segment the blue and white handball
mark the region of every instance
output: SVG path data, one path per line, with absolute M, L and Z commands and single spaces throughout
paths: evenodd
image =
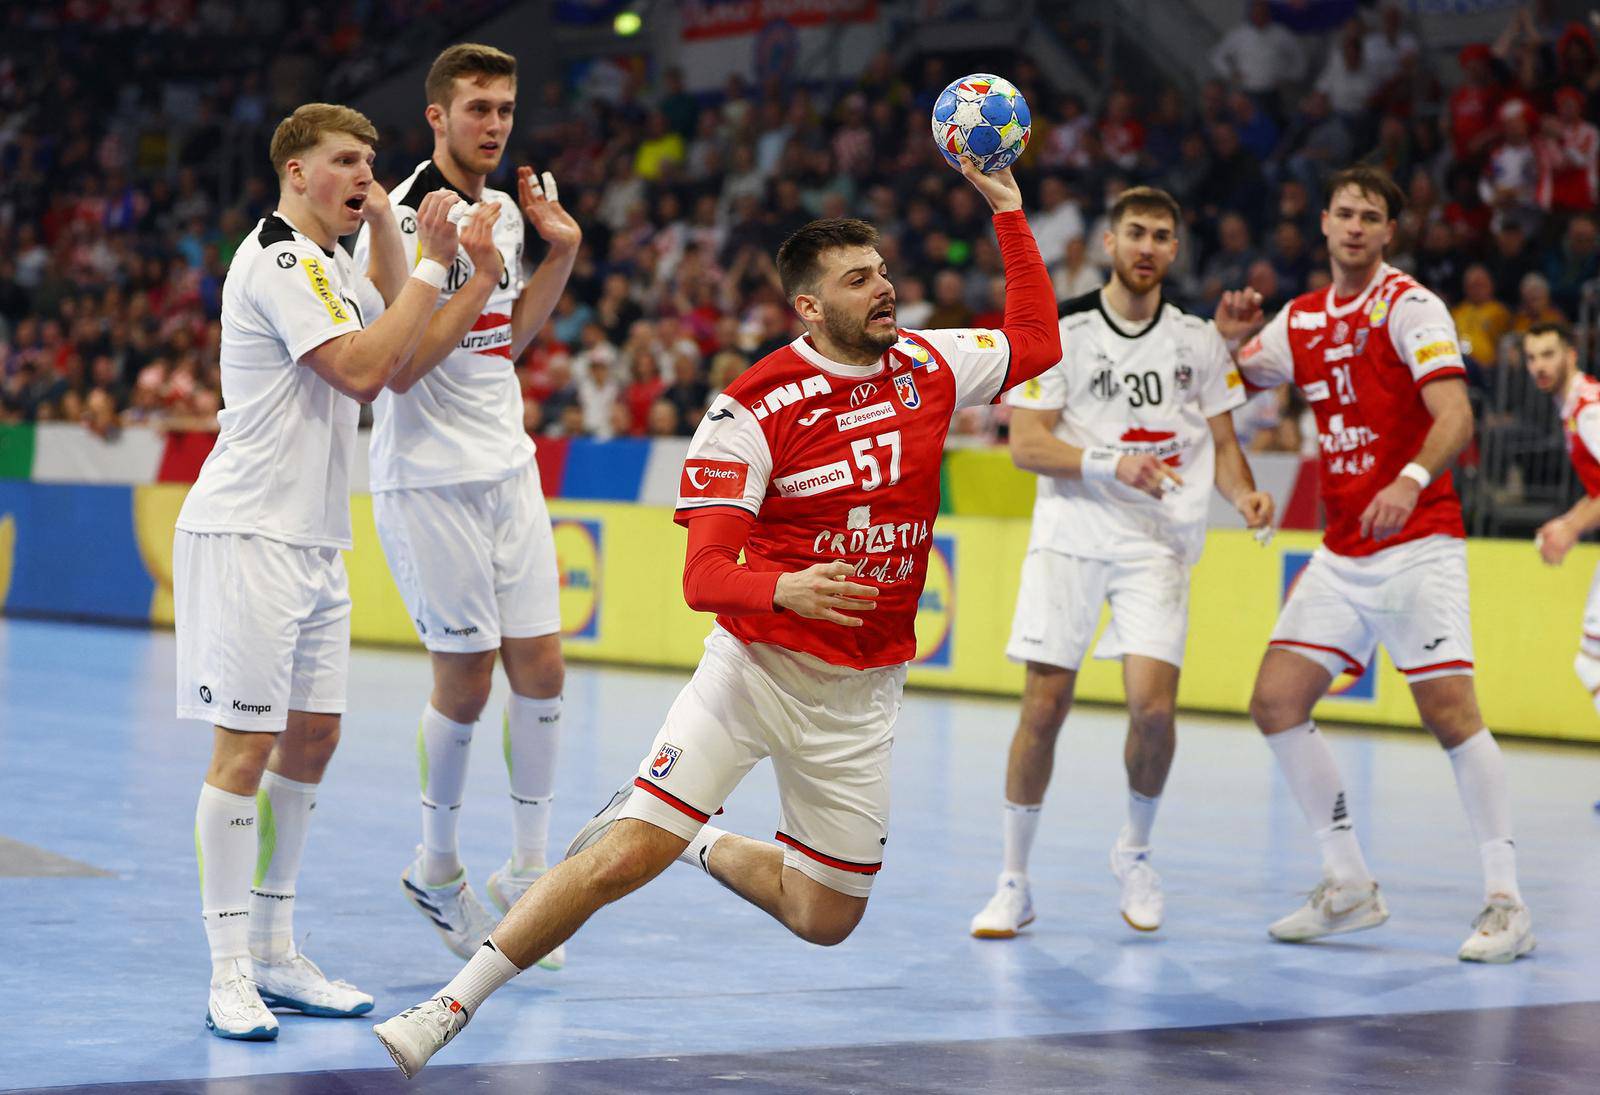
M 935 143 L 951 166 L 958 168 L 962 158 L 974 159 L 980 171 L 987 174 L 1010 166 L 1025 150 L 1031 131 L 1031 111 L 1015 85 L 993 74 L 978 73 L 962 77 L 948 85 L 939 96 L 932 111 L 932 131 Z

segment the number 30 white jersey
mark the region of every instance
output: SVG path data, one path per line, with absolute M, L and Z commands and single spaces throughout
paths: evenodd
M 1064 357 L 1054 368 L 1007 393 L 1007 403 L 1021 409 L 1062 411 L 1054 435 L 1077 448 L 1104 446 L 1128 453 L 1153 452 L 1183 478 L 1185 484 L 1159 501 L 1118 482 L 1093 482 L 1049 476 L 1039 476 L 1029 547 L 1093 559 L 1122 560 L 1168 554 L 1190 564 L 1199 559 L 1203 546 L 1209 495 L 1214 479 L 1214 451 L 1208 420 L 1245 402 L 1244 385 L 1215 326 L 1163 301 L 1150 325 L 1128 334 L 1108 316 L 1099 290 L 1064 303 L 1060 323 Z

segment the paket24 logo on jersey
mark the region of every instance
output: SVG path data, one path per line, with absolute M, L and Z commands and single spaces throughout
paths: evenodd
M 564 639 L 597 640 L 600 632 L 601 583 L 603 531 L 600 521 L 559 517 L 553 519 L 551 525 L 557 560 L 561 632 Z
M 740 462 L 704 459 L 686 461 L 683 467 L 679 491 L 681 498 L 742 499 L 749 471 L 748 465 Z
M 1327 693 L 1327 697 L 1341 700 L 1371 703 L 1376 701 L 1376 676 L 1373 664 L 1374 659 L 1368 663 L 1359 676 L 1353 676 L 1347 671 L 1336 677 Z M 1286 603 L 1298 579 L 1313 557 L 1309 552 L 1286 550 L 1282 555 L 1281 603 Z

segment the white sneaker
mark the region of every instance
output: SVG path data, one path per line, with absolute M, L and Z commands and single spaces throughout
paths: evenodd
M 254 982 L 242 972 L 239 962 L 230 963 L 231 973 L 211 982 L 205 1024 L 215 1036 L 227 1039 L 259 1041 L 275 1041 L 279 1031 L 279 1023 L 264 1004 Z
M 469 959 L 488 937 L 498 921 L 485 910 L 467 882 L 465 868 L 453 879 L 439 886 L 429 886 L 424 883 L 423 850 L 419 845 L 416 859 L 400 876 L 406 898 L 435 926 L 449 950 L 464 960 Z
M 397 1065 L 408 1079 L 414 1077 L 431 1057 L 467 1025 L 470 1017 L 460 1003 L 451 997 L 439 996 L 409 1008 L 398 1015 L 372 1028 Z
M 1036 920 L 1026 875 L 1003 872 L 999 877 L 997 890 L 988 903 L 971 921 L 970 930 L 972 936 L 984 939 L 1013 939 L 1020 930 Z
M 1373 882 L 1367 887 L 1340 887 L 1330 879 L 1324 879 L 1311 893 L 1303 906 L 1269 926 L 1269 934 L 1278 941 L 1292 943 L 1307 942 L 1327 935 L 1357 931 L 1378 926 L 1388 919 L 1389 913 L 1377 883 Z
M 503 917 L 540 876 L 546 873 L 547 868 L 540 868 L 524 873 L 514 871 L 512 862 L 508 860 L 504 866 L 490 875 L 486 884 L 486 891 Z M 563 943 L 536 962 L 542 968 L 553 971 L 560 970 L 565 966 Z
M 1525 904 L 1502 899 L 1491 901 L 1473 921 L 1473 934 L 1462 944 L 1457 956 L 1464 961 L 1499 963 L 1508 963 L 1532 951 L 1537 944 L 1531 929 L 1531 914 Z
M 1124 845 L 1119 837 L 1110 854 L 1110 870 L 1121 883 L 1120 911 L 1125 921 L 1135 930 L 1147 932 L 1155 931 L 1161 926 L 1164 909 L 1164 897 L 1159 876 L 1149 863 L 1150 847 L 1132 847 Z
M 345 981 L 328 979 L 314 962 L 296 951 L 280 961 L 270 962 L 260 958 L 253 958 L 254 977 L 262 1002 L 268 1007 L 288 1008 L 313 1017 L 347 1018 L 362 1015 L 372 1010 L 374 998 Z
M 612 796 L 596 815 L 580 829 L 567 848 L 565 858 L 571 858 L 595 844 L 616 820 L 634 790 L 634 777 L 630 777 Z

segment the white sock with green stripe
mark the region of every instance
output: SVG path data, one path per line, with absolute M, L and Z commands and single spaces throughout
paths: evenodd
M 253 886 L 250 893 L 249 944 L 253 957 L 266 961 L 282 961 L 293 952 L 293 916 L 297 879 L 319 786 L 295 781 L 268 770 L 264 774 L 256 797 L 257 831 L 257 854 Z
M 231 794 L 205 782 L 199 795 L 195 821 L 195 845 L 199 874 L 203 920 L 213 967 L 213 980 L 229 974 L 235 961 L 240 963 L 247 974 L 251 968 L 248 942 L 251 868 L 256 847 L 256 800 L 250 796 Z
M 508 701 L 503 722 L 503 746 L 510 781 L 515 839 L 512 866 L 514 872 L 523 873 L 545 867 L 562 707 L 561 697 L 531 698 L 512 693 Z
M 475 723 L 457 723 L 437 711 L 430 703 L 425 707 L 418 732 L 417 745 L 420 774 L 424 860 L 424 886 L 440 886 L 456 878 L 463 871 L 458 853 L 457 828 Z

